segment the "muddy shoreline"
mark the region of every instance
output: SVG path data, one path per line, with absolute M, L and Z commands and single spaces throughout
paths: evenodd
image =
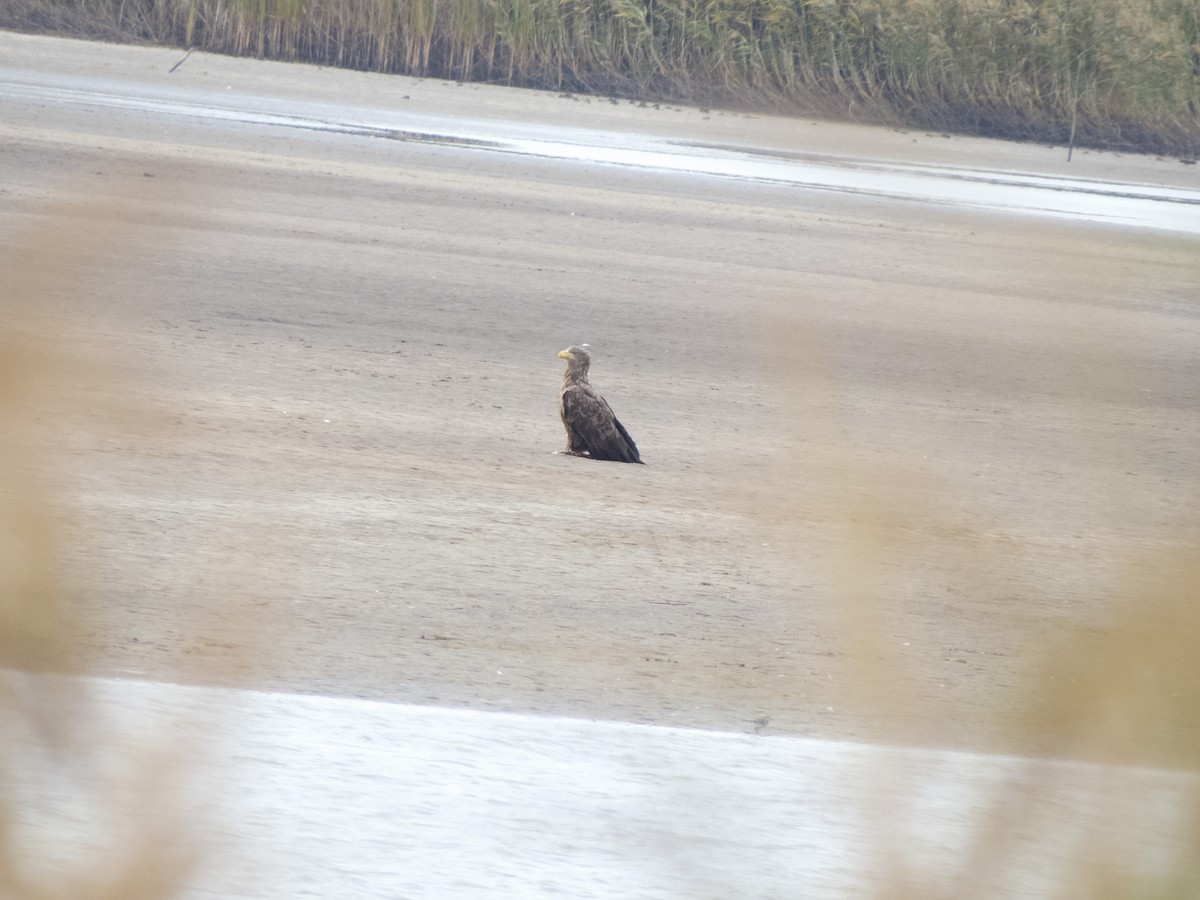
M 985 749 L 1022 748 L 1021 726 L 1047 656 L 1074 632 L 1102 630 L 1125 585 L 1192 527 L 1186 502 L 1197 486 L 1197 246 L 1189 238 L 864 197 L 364 138 L 203 121 L 3 94 L 6 181 L 0 197 L 0 249 L 8 260 L 50 255 L 47 319 L 69 354 L 105 361 L 77 430 L 50 434 L 74 538 L 66 554 L 85 625 L 76 654 L 99 674 L 748 731 L 765 715 L 776 732 Z M 282 112 L 302 101 L 726 142 L 791 150 L 1189 187 L 1192 169 L 1152 158 L 1062 152 L 1026 145 L 678 109 L 656 111 L 520 91 L 195 55 L 171 75 L 177 52 L 0 34 L 4 79 L 71 87 L 136 83 L 174 98 L 246 96 Z M 646 468 L 563 457 L 555 404 L 562 348 L 579 341 L 597 348 L 593 378 L 642 448 Z

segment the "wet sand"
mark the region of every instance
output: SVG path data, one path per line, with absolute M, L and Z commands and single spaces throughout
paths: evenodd
M 103 361 L 105 376 L 87 381 L 83 421 L 52 431 L 73 540 L 66 561 L 86 623 L 76 652 L 101 674 L 750 731 L 764 715 L 775 732 L 986 749 L 1010 747 L 1046 655 L 1073 631 L 1102 629 L 1114 602 L 1193 527 L 1197 473 L 1200 248 L 1193 238 L 832 192 L 176 116 L 0 93 L 0 251 L 10 272 L 19 260 L 50 260 L 37 287 L 60 298 L 42 311 L 67 352 Z M 518 121 L 875 160 L 966 166 L 1195 188 L 1196 169 L 1168 160 L 1057 149 L 728 113 L 673 109 L 195 55 L 171 74 L 182 53 L 0 34 L 0 77 L 117 91 L 131 83 L 171 98 L 248 98 L 281 111 L 312 101 L 462 119 Z M 564 345 L 594 346 L 593 380 L 638 441 L 645 468 L 567 458 L 555 403 Z

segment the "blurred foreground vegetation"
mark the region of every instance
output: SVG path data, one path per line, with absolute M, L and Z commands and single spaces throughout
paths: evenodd
M 212 52 L 404 74 L 669 101 L 716 104 L 1019 139 L 1171 154 L 1193 161 L 1200 150 L 1200 0 L 320 0 L 7 0 L 0 4 L 0 27 L 195 48 Z

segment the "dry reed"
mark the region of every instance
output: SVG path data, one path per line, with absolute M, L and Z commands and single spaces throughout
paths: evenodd
M 197 861 L 195 821 L 185 821 L 181 797 L 199 762 L 195 745 L 184 749 L 166 733 L 138 731 L 134 746 L 117 757 L 107 739 L 123 730 L 83 677 L 93 668 L 86 635 L 96 626 L 80 599 L 89 588 L 77 570 L 88 536 L 74 521 L 79 515 L 68 498 L 80 472 L 70 469 L 71 448 L 115 435 L 148 436 L 143 388 L 115 358 L 74 332 L 95 275 L 137 243 L 137 200 L 104 198 L 91 203 L 41 210 L 36 224 L 5 250 L 4 326 L 0 327 L 0 453 L 5 463 L 0 475 L 0 896 L 17 900 L 152 900 L 180 895 Z M 166 439 L 158 425 L 153 440 Z
M 966 823 L 957 872 L 932 873 L 923 869 L 917 847 L 924 836 L 906 832 L 902 823 L 929 787 L 926 775 L 898 766 L 879 773 L 870 820 L 878 825 L 877 850 L 881 865 L 879 898 L 967 900 L 1007 896 L 1042 841 L 1060 846 L 1059 870 L 1038 896 L 1099 900 L 1181 900 L 1200 897 L 1200 605 L 1200 530 L 1159 536 L 1159 548 L 1151 557 L 1131 552 L 1105 601 L 1111 612 L 1103 621 L 1076 622 L 1049 639 L 1031 624 L 1026 635 L 1034 671 L 1022 689 L 997 700 L 995 743 L 1018 753 L 1007 776 L 992 786 L 977 814 Z M 802 507 L 841 535 L 834 548 L 816 559 L 799 531 L 792 551 L 810 578 L 820 572 L 833 595 L 839 641 L 849 655 L 846 698 L 902 744 L 940 731 L 927 702 L 914 687 L 921 674 L 896 646 L 895 634 L 903 629 L 892 599 L 911 567 L 926 565 L 966 592 L 988 593 L 1008 569 L 1021 566 L 1019 550 L 992 542 L 981 556 L 939 499 L 948 488 L 923 464 L 898 450 L 867 465 L 858 461 L 827 401 L 840 392 L 819 333 L 787 318 L 771 323 L 771 364 L 788 400 L 787 417 L 796 433 L 790 446 L 804 448 L 802 467 L 785 457 L 771 479 L 770 497 L 754 498 L 752 515 L 767 526 L 781 508 Z M 1162 813 L 1129 784 L 1143 778 L 1143 788 L 1157 777 L 1173 778 L 1177 848 L 1166 855 L 1137 845 L 1136 826 Z M 1080 806 L 1069 818 L 1053 807 L 1070 795 Z M 787 540 L 788 526 L 770 525 L 773 540 Z M 1066 837 L 1051 832 L 1065 822 L 1078 833 Z M 1074 764 L 1080 761 L 1101 764 L 1094 770 Z
M 1193 160 L 1200 149 L 1200 3 L 1191 0 L 552 0 L 329 0 L 11 0 L 0 12 L 0 26 L 183 46 L 216 52 L 388 72 L 620 95 L 635 98 L 741 105 L 996 136 L 1180 154 Z

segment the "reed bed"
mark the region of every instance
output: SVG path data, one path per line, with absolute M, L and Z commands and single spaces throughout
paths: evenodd
M 1200 0 L 321 0 L 10 0 L 0 8 L 0 26 L 182 46 L 214 52 L 386 72 L 660 100 L 739 106 L 1005 137 L 1177 154 L 1193 160 L 1200 149 Z

